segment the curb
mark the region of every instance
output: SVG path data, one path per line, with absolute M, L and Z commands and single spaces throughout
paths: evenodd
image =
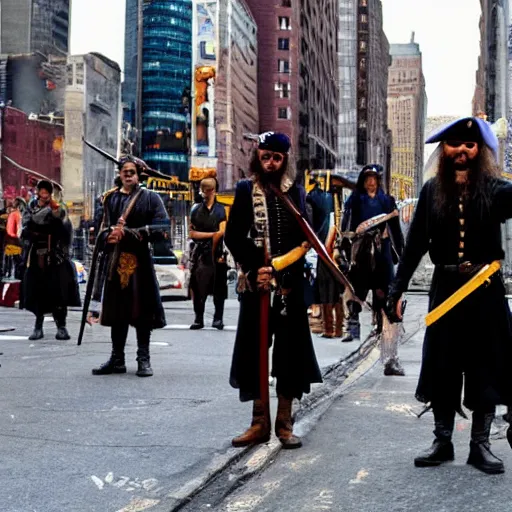
M 250 446 L 242 449 L 229 447 L 225 452 L 216 455 L 201 475 L 175 490 L 167 494 L 154 505 L 134 510 L 151 510 L 151 512 L 177 512 L 187 507 L 192 500 L 196 499 L 196 510 L 202 510 L 201 506 L 212 509 L 219 504 L 229 495 L 247 481 L 268 467 L 275 459 L 282 449 L 282 445 L 273 434 L 271 440 L 264 445 Z M 328 410 L 334 401 L 339 398 L 378 363 L 380 358 L 380 350 L 378 346 L 378 337 L 370 335 L 349 355 L 335 363 L 324 368 L 322 374 L 324 382 L 303 398 L 293 415 L 295 424 L 294 431 L 300 436 L 305 437 Z M 408 342 L 422 327 L 422 315 L 407 322 L 408 328 L 400 343 L 402 345 Z
M 275 458 L 283 447 L 278 439 L 272 436 L 271 440 L 263 445 L 240 448 L 230 448 L 224 453 L 215 457 L 201 476 L 188 482 L 183 486 L 170 493 L 157 505 L 150 508 L 152 512 L 177 512 L 185 507 L 204 490 L 213 484 L 214 489 L 208 495 L 207 503 L 219 501 L 245 482 L 266 468 Z M 306 435 L 337 398 L 372 368 L 379 359 L 380 351 L 377 347 L 377 337 L 368 337 L 360 346 L 345 358 L 323 369 L 324 383 L 314 390 L 301 401 L 299 407 L 294 411 L 295 431 L 301 436 Z M 229 472 L 225 472 L 227 468 L 231 468 Z

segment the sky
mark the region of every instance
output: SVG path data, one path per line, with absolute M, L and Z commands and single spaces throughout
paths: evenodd
M 478 62 L 479 46 L 479 27 L 480 5 L 478 0 L 383 0 L 384 29 L 390 43 L 406 43 L 410 41 L 412 32 L 415 31 L 415 41 L 420 44 L 427 90 L 429 116 L 445 115 L 462 116 L 471 114 L 471 105 L 475 84 L 475 74 Z M 123 69 L 124 59 L 124 36 L 125 0 L 72 0 L 71 53 L 78 54 L 97 51 L 117 62 Z

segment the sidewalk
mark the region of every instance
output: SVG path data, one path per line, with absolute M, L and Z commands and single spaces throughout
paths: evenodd
M 0 324 L 16 327 L 14 332 L 0 335 L 2 400 L 0 430 L 3 441 L 0 498 L 3 512 L 34 510 L 48 512 L 76 511 L 99 512 L 135 512 L 165 502 L 172 496 L 184 497 L 208 476 L 220 470 L 241 452 L 230 447 L 230 439 L 248 427 L 251 413 L 249 404 L 240 404 L 236 390 L 229 387 L 228 378 L 239 303 L 231 299 L 226 305 L 226 331 L 206 330 L 193 332 L 186 329 L 193 319 L 190 303 L 165 302 L 168 328 L 154 333 L 152 344 L 152 365 L 156 375 L 149 379 L 139 379 L 134 374 L 136 367 L 134 333 L 130 331 L 127 352 L 128 373 L 124 375 L 92 377 L 91 368 L 106 360 L 110 352 L 109 330 L 100 326 L 87 328 L 82 347 L 75 346 L 81 312 L 70 311 L 68 325 L 73 339 L 67 343 L 54 340 L 55 327 L 52 321 L 45 322 L 45 339 L 38 342 L 27 341 L 33 325 L 33 316 L 24 311 L 0 308 Z M 320 366 L 327 368 L 356 349 L 356 343 L 343 344 L 338 340 L 328 340 L 313 336 Z M 362 315 L 363 336 L 370 331 L 369 314 Z M 208 315 L 213 316 L 209 302 Z

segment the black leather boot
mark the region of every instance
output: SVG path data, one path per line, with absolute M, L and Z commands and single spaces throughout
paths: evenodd
M 92 369 L 92 375 L 98 375 L 121 374 L 126 373 L 125 358 L 124 351 L 128 330 L 128 324 L 124 325 L 112 326 L 111 330 L 112 348 L 111 358 L 97 368 Z
M 470 452 L 467 463 L 487 474 L 500 474 L 505 472 L 503 461 L 497 457 L 491 452 L 489 438 L 491 426 L 495 416 L 495 413 L 486 413 L 474 411 L 471 432 Z
M 204 328 L 204 322 L 203 318 L 200 318 L 196 317 L 193 323 L 190 327 L 190 330 L 199 330 Z
M 69 340 L 70 336 L 66 328 L 66 324 L 67 310 L 66 308 L 57 308 L 53 313 L 54 320 L 57 326 L 57 332 L 55 338 L 58 340 Z
M 138 345 L 137 356 L 138 367 L 136 375 L 140 377 L 148 377 L 153 376 L 153 371 L 150 364 L 150 352 L 149 348 L 150 340 L 150 331 L 145 329 L 137 328 L 137 341 Z
M 44 320 L 44 316 L 40 316 L 36 318 L 35 324 L 33 332 L 29 337 L 28 339 L 32 341 L 42 339 L 44 338 L 43 326 Z
M 451 439 L 454 427 L 455 411 L 446 411 L 434 410 L 435 426 L 434 434 L 436 438 L 431 447 L 423 452 L 413 460 L 416 467 L 431 467 L 438 466 L 446 462 L 454 461 L 454 448 Z
M 213 327 L 219 330 L 223 330 L 224 326 L 223 320 L 224 306 L 224 299 L 218 299 L 214 298 L 214 304 L 215 310 L 213 319 L 212 326 Z
M 390 358 L 386 363 L 384 367 L 384 376 L 405 376 L 405 371 L 400 363 L 398 358 Z

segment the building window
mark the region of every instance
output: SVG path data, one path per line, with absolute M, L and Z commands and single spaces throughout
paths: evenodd
M 285 51 L 289 50 L 289 39 L 287 38 L 279 38 L 278 41 L 278 50 L 285 50 Z
M 281 0 L 281 6 L 284 7 L 291 7 L 291 0 Z
M 362 14 L 361 13 L 360 18 L 361 23 L 366 24 L 368 23 L 368 15 L 366 14 Z
M 287 60 L 278 59 L 278 72 L 287 74 L 290 72 L 289 65 L 289 61 Z
M 73 66 L 72 64 L 68 64 L 67 67 L 67 84 L 69 85 L 73 85 Z
M 367 42 L 365 41 L 360 41 L 359 46 L 359 50 L 362 52 L 366 52 L 367 48 Z
M 279 29 L 282 30 L 291 30 L 291 26 L 290 19 L 289 17 L 279 17 L 278 19 L 279 25 Z
M 289 83 L 285 83 L 277 82 L 279 83 L 275 83 L 275 86 L 276 96 L 280 98 L 290 98 L 290 85 Z
M 278 119 L 288 120 L 291 119 L 290 110 L 289 108 L 283 107 L 279 107 L 278 110 Z
M 367 7 L 367 0 L 360 0 L 359 5 L 363 7 Z
M 76 82 L 79 86 L 84 84 L 84 64 L 83 62 L 81 63 L 77 63 L 76 66 Z

